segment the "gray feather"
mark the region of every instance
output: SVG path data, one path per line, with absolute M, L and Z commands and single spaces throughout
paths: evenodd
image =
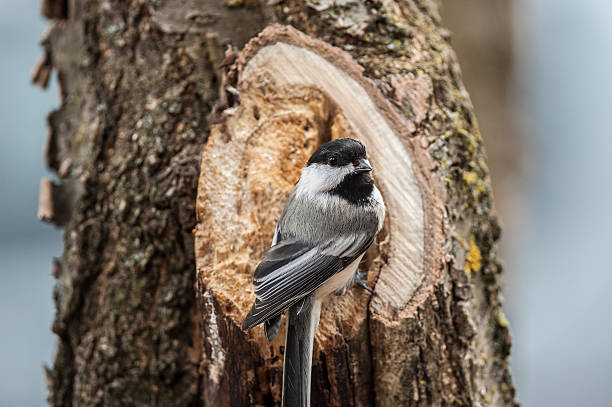
M 370 208 L 358 207 L 332 195 L 322 196 L 299 195 L 295 189 L 290 196 L 284 209 L 278 224 L 278 230 L 285 238 L 292 237 L 304 242 L 313 244 L 342 236 L 360 233 L 375 235 L 378 231 L 379 219 L 374 206 Z
M 254 275 L 254 285 L 256 301 L 243 322 L 242 328 L 247 330 L 269 319 L 276 317 L 293 305 L 314 292 L 335 274 L 341 271 L 363 254 L 372 243 L 374 236 L 361 233 L 323 242 L 318 246 L 313 247 L 293 239 L 283 241 L 269 249 L 264 255 L 264 259 L 257 268 Z

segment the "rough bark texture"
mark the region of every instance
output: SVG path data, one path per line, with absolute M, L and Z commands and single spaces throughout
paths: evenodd
M 525 158 L 529 154 L 525 149 L 525 144 L 522 119 L 517 104 L 513 83 L 514 59 L 512 37 L 512 0 L 442 0 L 442 15 L 444 23 L 452 32 L 452 46 L 458 57 L 462 72 L 462 77 L 470 93 L 487 153 L 497 210 L 504 226 L 504 236 L 511 237 L 503 240 L 502 246 L 511 247 L 519 234 L 523 209 L 525 205 L 522 201 L 521 181 L 527 174 L 523 173 Z
M 38 84 L 46 85 L 51 68 L 56 70 L 61 89 L 62 105 L 49 115 L 48 165 L 58 174 L 57 186 L 44 181 L 43 217 L 64 225 L 64 255 L 55 262 L 57 316 L 53 328 L 59 338 L 55 364 L 48 372 L 51 404 L 59 406 L 84 405 L 272 405 L 279 400 L 280 347 L 273 343 L 264 358 L 259 344 L 245 336 L 236 325 L 236 316 L 245 309 L 222 297 L 200 279 L 196 298 L 194 240 L 196 186 L 200 169 L 199 156 L 210 132 L 209 115 L 235 103 L 222 85 L 232 81 L 220 69 L 225 44 L 240 49 L 271 21 L 292 25 L 308 35 L 346 51 L 381 93 L 408 122 L 410 143 L 418 143 L 435 164 L 428 169 L 444 188 L 446 219 L 443 252 L 436 260 L 439 268 L 425 270 L 424 282 L 393 321 L 374 317 L 365 294 L 354 290 L 340 303 L 365 310 L 354 324 L 338 322 L 345 329 L 322 337 L 334 340 L 318 342 L 313 373 L 313 405 L 513 405 L 514 393 L 507 365 L 510 343 L 506 320 L 500 310 L 498 276 L 501 269 L 494 254 L 499 231 L 494 215 L 485 158 L 471 106 L 433 1 L 319 2 L 290 0 L 260 4 L 256 1 L 112 1 L 44 1 L 45 14 L 54 19 L 43 39 L 45 51 L 32 77 Z M 269 186 L 277 209 L 302 160 L 316 145 L 317 135 L 305 132 L 293 166 L 286 168 L 286 184 Z M 384 245 L 378 245 L 367 257 L 384 269 Z M 286 154 L 296 141 L 279 136 L 279 155 Z M 272 219 L 264 218 L 258 236 L 270 235 Z M 263 239 L 251 243 L 261 252 L 269 240 Z M 249 291 L 241 293 L 243 304 L 251 300 Z

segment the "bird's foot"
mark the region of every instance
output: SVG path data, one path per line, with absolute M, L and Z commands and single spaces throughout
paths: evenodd
M 373 294 L 374 290 L 367 285 L 367 273 L 358 271 L 356 274 L 355 280 L 360 286 L 366 290 L 371 294 Z

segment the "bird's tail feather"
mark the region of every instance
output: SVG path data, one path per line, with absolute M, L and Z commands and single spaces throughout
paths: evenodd
M 321 302 L 308 297 L 289 308 L 283 372 L 283 384 L 282 407 L 310 407 L 310 394 L 312 359 L 312 353 L 314 334 L 319 321 Z

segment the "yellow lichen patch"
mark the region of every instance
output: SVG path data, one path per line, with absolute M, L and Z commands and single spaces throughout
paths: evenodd
M 473 171 L 467 171 L 462 173 L 462 178 L 465 183 L 467 188 L 471 189 L 473 195 L 478 199 L 483 193 L 487 192 L 487 184 L 484 179 L 479 176 L 478 172 L 471 170 Z
M 502 311 L 500 311 L 497 316 L 497 320 L 498 324 L 502 327 L 508 327 L 509 323 L 505 315 Z
M 465 270 L 469 277 L 472 271 L 475 272 L 479 271 L 482 265 L 482 256 L 481 252 L 479 248 L 475 242 L 474 236 L 470 236 L 469 249 L 466 259 L 465 266 Z
M 468 171 L 470 172 L 464 172 L 463 175 L 463 180 L 468 184 L 472 184 L 477 181 L 478 177 L 478 175 L 477 173 L 473 171 Z
M 475 190 L 478 196 L 482 194 L 486 191 L 487 185 L 482 179 L 479 179 L 476 185 Z

